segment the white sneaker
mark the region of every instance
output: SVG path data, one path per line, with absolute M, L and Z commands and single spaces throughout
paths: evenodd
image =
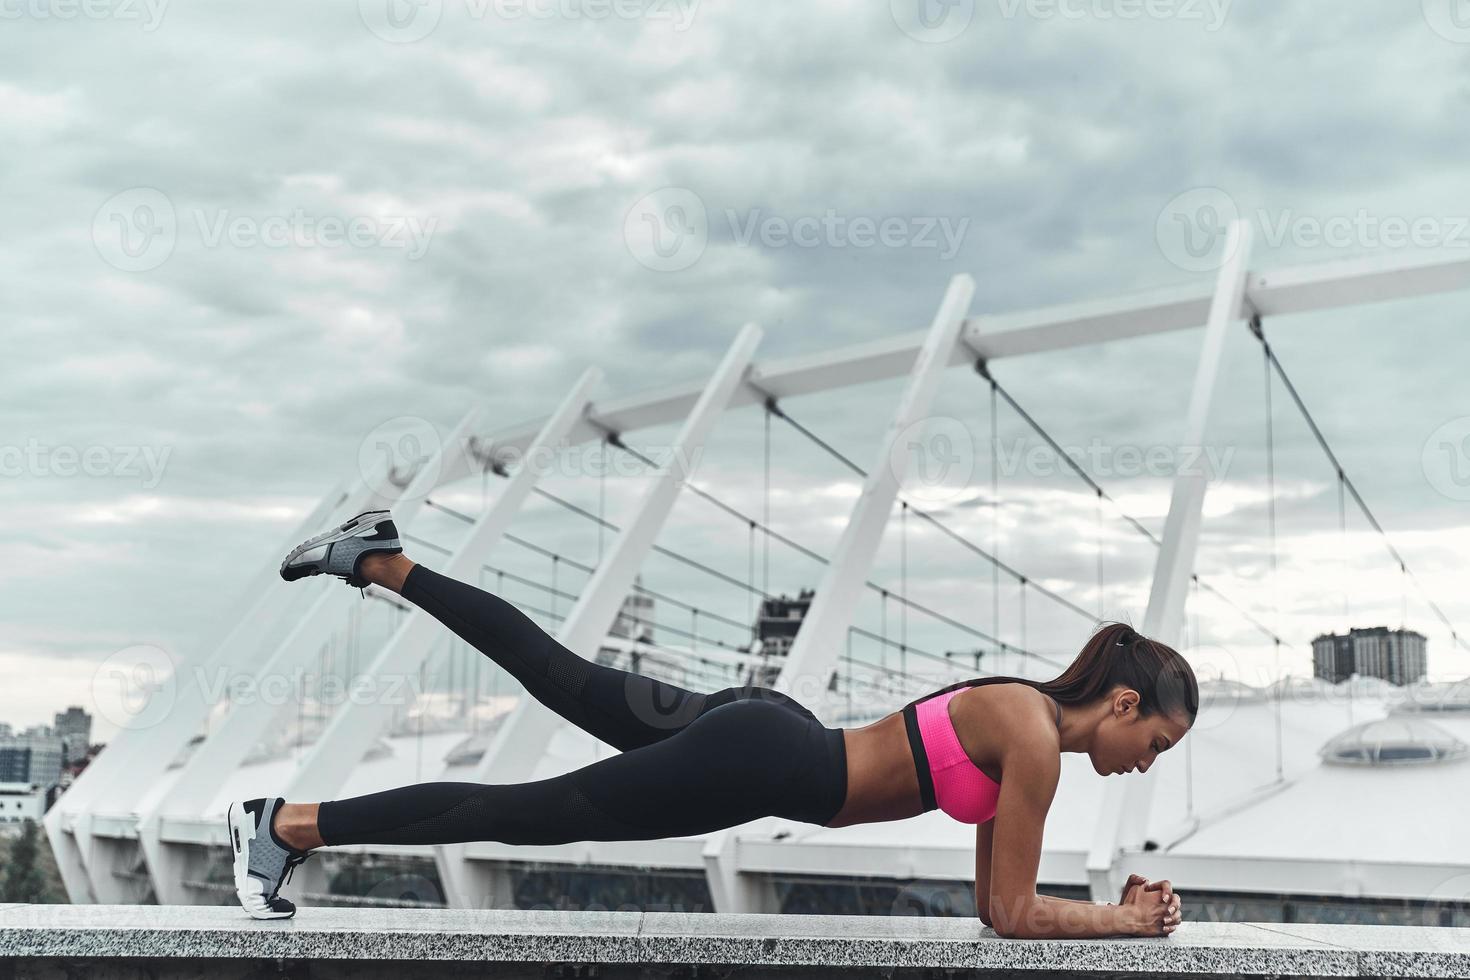
M 227 828 L 234 854 L 234 877 L 237 896 L 243 908 L 253 917 L 259 919 L 289 918 L 296 913 L 296 905 L 279 896 L 280 885 L 289 880 L 294 869 L 310 857 L 313 852 L 295 850 L 280 840 L 273 830 L 272 819 L 277 809 L 285 803 L 282 797 L 231 803 L 227 812 Z
M 343 579 L 353 587 L 364 588 L 369 584 L 356 574 L 362 557 L 369 554 L 398 554 L 402 552 L 398 533 L 388 510 L 365 512 L 298 545 L 289 552 L 280 566 L 281 577 L 288 582 L 317 574 L 329 574 Z

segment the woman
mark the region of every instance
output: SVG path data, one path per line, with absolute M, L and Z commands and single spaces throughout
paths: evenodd
M 1058 782 L 1061 752 L 1086 752 L 1100 775 L 1144 771 L 1188 732 L 1198 710 L 1198 692 L 1191 668 L 1177 652 L 1116 623 L 1098 629 L 1063 675 L 1046 683 L 1004 676 L 970 680 L 930 693 L 861 729 L 830 729 L 794 699 L 769 688 L 739 687 L 706 694 L 585 660 L 563 647 L 511 604 L 491 594 L 439 574 L 405 557 L 389 512 L 373 510 L 293 548 L 280 567 L 286 581 L 327 573 L 360 588 L 375 583 L 416 604 L 515 676 L 541 703 L 620 752 L 554 778 L 509 785 L 441 782 L 409 786 L 346 800 L 288 804 L 278 797 L 231 804 L 228 815 L 239 901 L 255 918 L 288 918 L 296 907 L 278 894 L 281 885 L 314 848 L 351 844 L 443 844 L 486 840 L 517 844 L 550 844 L 589 840 L 638 840 L 702 834 L 770 815 L 831 827 L 903 819 L 937 808 L 977 828 L 976 895 L 980 918 L 1003 936 L 1022 938 L 1169 935 L 1180 921 L 1179 901 L 1169 882 L 1130 877 L 1118 905 L 1071 901 L 1034 893 L 1044 823 Z

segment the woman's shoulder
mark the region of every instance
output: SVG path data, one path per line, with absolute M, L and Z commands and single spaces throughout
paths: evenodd
M 1000 681 L 992 683 L 973 683 L 963 691 L 977 701 L 983 701 L 1018 710 L 1043 706 L 1048 712 L 1052 712 L 1052 701 L 1049 695 L 1033 686 L 1019 681 Z
M 1055 709 L 1048 693 L 1015 681 L 973 686 L 965 691 L 964 714 L 976 733 L 972 737 L 977 748 L 983 748 L 983 755 L 1000 765 L 1008 754 L 1022 752 L 1030 757 L 1040 754 L 1060 755 Z

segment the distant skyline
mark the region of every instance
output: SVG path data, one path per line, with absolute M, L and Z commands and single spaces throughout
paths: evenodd
M 975 314 L 1034 308 L 1213 280 L 1223 220 L 1240 215 L 1257 228 L 1255 270 L 1365 256 L 1470 255 L 1464 172 L 1470 40 L 1435 2 L 1364 7 L 1349 18 L 1328 2 L 1201 5 L 1201 16 L 1110 17 L 1103 6 L 976 4 L 970 16 L 917 22 L 903 4 L 661 5 L 669 16 L 512 18 L 448 3 L 434 20 L 382 20 L 375 3 L 317 6 L 230 3 L 142 5 L 136 17 L 19 15 L 0 36 L 0 244 L 8 366 L 0 456 L 3 546 L 0 717 L 24 728 L 73 703 L 97 714 L 96 739 L 111 737 L 99 664 L 139 646 L 184 658 L 202 647 L 315 501 L 357 470 L 380 427 L 418 418 L 442 436 L 476 404 L 492 428 L 544 414 L 589 363 L 605 369 L 604 399 L 706 377 L 742 322 L 765 327 L 757 361 L 883 339 L 927 324 L 951 275 L 976 278 Z M 1423 587 L 1462 630 L 1470 621 L 1462 564 L 1470 549 L 1469 290 L 1411 301 L 1268 319 L 1266 333 L 1346 468 Z M 1275 388 L 1277 567 L 1269 551 L 1262 352 L 1243 327 L 1231 333 L 1211 442 L 1226 452 L 1205 504 L 1199 572 L 1286 639 L 1278 669 L 1308 676 L 1311 636 L 1352 625 L 1409 625 L 1428 636 L 1431 679 L 1463 678 L 1470 668 L 1352 505 L 1339 532 L 1337 480 L 1283 390 Z M 1125 466 L 1131 453 L 1179 443 L 1199 330 L 996 362 L 996 377 L 1064 446 L 1105 451 L 1079 457 L 1126 511 L 1157 535 L 1169 502 L 1168 477 Z M 1069 471 L 1026 462 L 1038 441 L 1003 407 L 999 552 L 1036 582 L 1105 617 L 1141 621 L 1154 550 L 1112 512 L 1102 526 L 1106 573 L 1101 607 L 1096 585 L 1097 501 Z M 859 487 L 853 475 L 778 424 L 773 435 L 772 523 L 810 548 L 828 553 Z M 909 584 L 915 599 L 985 630 L 994 628 L 987 564 L 913 521 L 903 570 L 896 519 L 872 577 Z M 982 378 L 960 368 L 947 374 L 935 411 L 970 432 L 977 460 L 968 490 L 936 508 L 977 544 L 991 542 L 988 394 Z M 868 467 L 900 389 L 889 382 L 791 402 L 792 414 Z M 723 419 L 694 478 L 752 513 L 763 508 L 761 413 L 748 408 Z M 1197 609 L 1196 668 L 1261 683 L 1277 670 L 1278 651 L 1228 605 L 1205 595 Z M 682 500 L 660 539 L 744 579 L 751 564 L 746 528 L 696 500 Z M 1089 621 L 1029 596 L 1026 644 L 1065 662 L 1086 640 Z M 528 508 L 521 531 L 582 561 L 596 560 L 596 531 L 540 501 Z M 645 581 L 740 620 L 749 599 L 655 557 Z M 779 548 L 772 551 L 772 590 L 816 586 L 819 567 Z M 965 648 L 968 638 L 890 613 L 890 629 L 934 650 Z M 608 478 L 608 519 L 627 515 L 639 478 Z M 1022 638 L 1019 598 L 1004 589 L 999 627 L 1009 643 Z M 506 549 L 495 561 L 545 579 L 550 562 Z M 435 496 L 470 511 L 482 501 L 475 478 Z M 595 508 L 598 481 L 566 479 L 551 488 Z M 455 523 L 429 514 L 418 532 L 448 539 Z M 857 612 L 866 629 L 882 621 L 876 598 Z M 634 446 L 668 438 L 663 430 L 629 434 Z

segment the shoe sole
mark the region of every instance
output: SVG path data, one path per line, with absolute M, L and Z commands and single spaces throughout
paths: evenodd
M 243 893 L 247 893 L 249 883 L 253 880 L 249 874 L 245 842 L 255 838 L 255 824 L 251 815 L 235 803 L 230 803 L 227 812 L 227 831 L 234 856 L 233 869 L 237 898 Z M 293 917 L 296 911 L 287 912 L 259 911 L 248 908 L 241 899 L 241 907 L 255 919 L 279 919 Z
M 374 526 L 392 518 L 390 513 L 387 509 L 361 513 L 338 526 L 311 538 L 292 549 L 283 560 L 280 567 L 280 575 L 285 579 L 286 566 L 302 554 L 325 543 L 330 543 L 349 537 L 351 533 L 365 527 Z M 302 577 L 323 573 L 318 570 Z

